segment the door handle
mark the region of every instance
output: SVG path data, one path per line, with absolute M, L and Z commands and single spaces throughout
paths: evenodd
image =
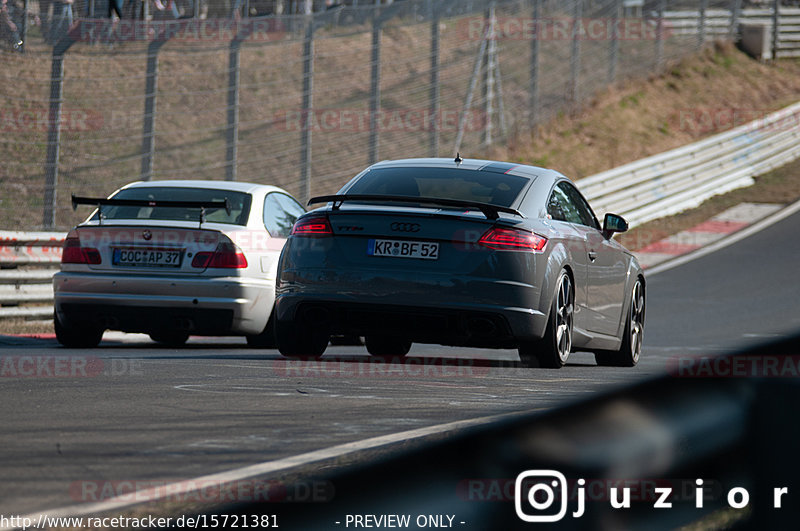
M 589 251 L 588 254 L 589 259 L 593 262 L 595 261 L 597 257 L 597 253 L 594 251 Z

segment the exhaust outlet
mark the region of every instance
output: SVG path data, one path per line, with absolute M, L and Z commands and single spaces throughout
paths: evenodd
M 495 334 L 497 330 L 496 325 L 490 319 L 479 317 L 477 318 L 470 318 L 467 322 L 467 329 L 470 336 L 477 337 L 489 337 Z
M 96 319 L 97 324 L 99 324 L 102 328 L 114 330 L 119 328 L 119 321 L 116 317 L 108 316 L 103 316 Z
M 195 329 L 194 323 L 191 319 L 187 318 L 177 318 L 175 321 L 175 328 L 182 331 L 191 331 Z
M 304 310 L 303 315 L 303 319 L 307 322 L 313 323 L 317 325 L 322 325 L 330 323 L 330 314 L 328 310 L 324 308 L 320 307 L 311 307 Z

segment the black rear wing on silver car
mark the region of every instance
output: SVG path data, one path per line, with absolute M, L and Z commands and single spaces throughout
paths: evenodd
M 308 205 L 319 203 L 332 202 L 334 210 L 338 210 L 342 203 L 346 201 L 385 202 L 397 202 L 472 209 L 481 211 L 489 220 L 495 220 L 499 218 L 499 212 L 509 213 L 521 217 L 526 217 L 520 212 L 512 208 L 488 203 L 473 201 L 441 198 L 369 194 L 344 194 L 340 195 L 329 195 L 314 197 L 308 201 Z
M 99 221 L 101 225 L 103 220 L 102 211 L 102 206 L 109 206 L 155 207 L 176 208 L 197 208 L 200 210 L 198 222 L 201 224 L 205 222 L 205 213 L 207 208 L 224 209 L 229 216 L 231 212 L 231 205 L 229 199 L 208 201 L 181 201 L 169 200 L 135 199 L 93 198 L 76 196 L 73 194 L 71 198 L 72 206 L 74 211 L 78 205 L 93 205 L 97 207 L 99 211 Z

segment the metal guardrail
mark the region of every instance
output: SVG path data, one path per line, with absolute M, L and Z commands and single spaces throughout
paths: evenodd
M 50 232 L 22 232 L 0 231 L 0 318 L 18 318 L 47 317 L 52 316 L 53 291 L 52 284 L 52 276 L 56 272 L 61 256 L 61 250 L 65 234 Z
M 753 178 L 800 157 L 800 102 L 763 118 L 728 131 L 688 145 L 627 164 L 580 180 L 576 183 L 600 215 L 611 211 L 625 216 L 632 226 L 698 206 L 711 196 L 753 184 Z M 19 317 L 48 316 L 53 312 L 50 307 L 20 308 L 19 304 L 52 303 L 53 297 L 51 278 L 60 259 L 64 234 L 48 232 L 0 232 L 0 269 L 0 292 L 0 317 Z M 19 266 L 24 269 L 10 269 Z
M 624 165 L 580 180 L 576 183 L 599 214 L 612 211 L 624 216 L 632 226 L 698 206 L 711 196 L 753 184 L 753 178 L 800 157 L 800 129 L 797 122 L 800 117 L 800 102 L 760 119 L 697 142 Z
M 698 10 L 670 10 L 664 12 L 669 34 L 677 36 L 698 35 L 702 32 L 705 37 L 714 38 L 725 38 L 738 29 L 731 24 L 734 17 L 739 23 L 760 24 L 771 27 L 775 19 L 774 6 L 767 8 L 753 8 L 740 10 L 737 16 L 733 15 L 729 9 L 707 9 L 702 16 Z M 775 41 L 775 54 L 776 58 L 795 57 L 800 56 L 800 8 L 779 6 L 778 17 L 778 30 Z

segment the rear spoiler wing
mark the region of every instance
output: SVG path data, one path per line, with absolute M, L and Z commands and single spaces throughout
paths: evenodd
M 102 206 L 123 206 L 146 207 L 187 208 L 196 208 L 200 209 L 199 222 L 201 224 L 205 222 L 205 210 L 208 208 L 223 208 L 229 216 L 231 212 L 231 206 L 230 202 L 227 198 L 219 201 L 174 201 L 170 200 L 130 199 L 95 198 L 76 196 L 73 193 L 71 200 L 73 210 L 76 210 L 78 205 L 95 205 L 100 211 L 99 220 L 101 225 L 103 220 L 102 211 Z
M 499 212 L 509 213 L 521 217 L 526 217 L 520 212 L 512 208 L 482 202 L 441 198 L 366 194 L 341 194 L 320 196 L 312 198 L 308 201 L 308 205 L 319 203 L 333 202 L 333 209 L 337 211 L 343 202 L 350 201 L 366 201 L 410 203 L 463 208 L 474 210 L 480 210 L 489 220 L 495 220 L 499 218 Z

